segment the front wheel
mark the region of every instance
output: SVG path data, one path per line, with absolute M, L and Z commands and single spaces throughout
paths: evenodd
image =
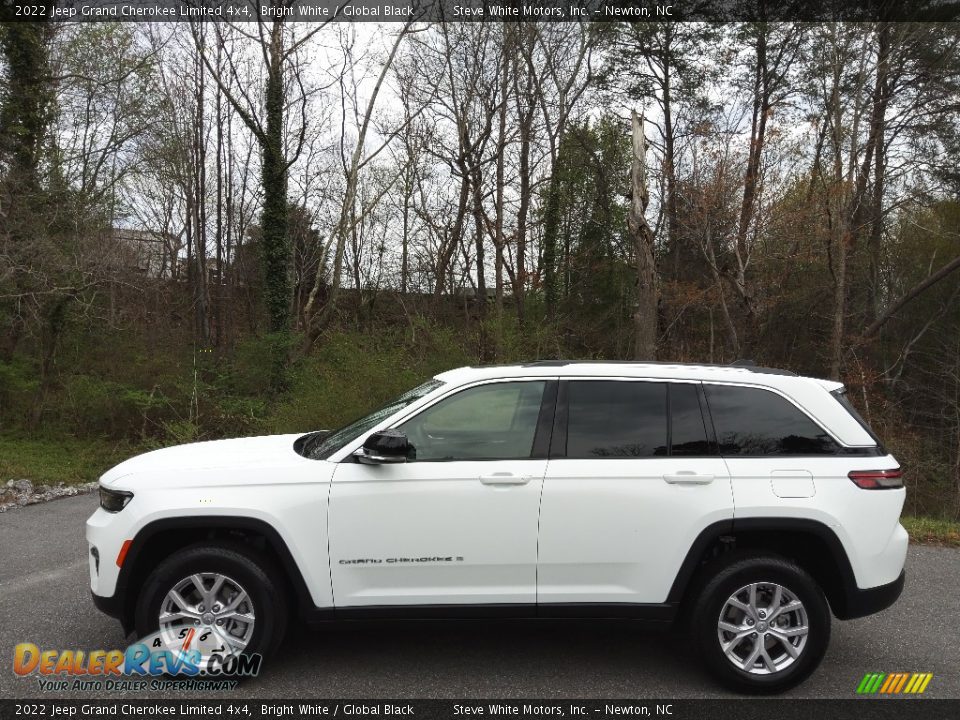
M 160 563 L 147 579 L 138 600 L 136 611 L 136 626 L 139 637 L 156 636 L 161 646 L 168 648 L 199 650 L 205 667 L 213 655 L 223 657 L 254 654 L 269 655 L 276 649 L 286 629 L 287 609 L 280 579 L 273 573 L 267 560 L 258 553 L 239 546 L 212 544 L 189 547 L 175 553 Z
M 743 692 L 782 692 L 802 682 L 816 669 L 823 657 L 829 641 L 831 622 L 829 607 L 821 590 L 814 580 L 798 566 L 781 558 L 766 556 L 746 556 L 719 567 L 705 585 L 694 610 L 696 640 L 707 668 L 728 687 Z

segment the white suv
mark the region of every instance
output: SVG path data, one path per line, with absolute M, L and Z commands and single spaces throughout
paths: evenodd
M 779 691 L 799 683 L 817 667 L 828 644 L 832 615 L 844 620 L 888 608 L 902 592 L 908 535 L 898 522 L 905 495 L 898 464 L 844 397 L 842 384 L 760 367 L 542 361 L 508 366 L 463 368 L 446 372 L 340 430 L 198 443 L 150 452 L 117 465 L 100 479 L 101 506 L 86 523 L 94 603 L 142 637 L 156 631 L 174 640 L 199 627 L 208 652 L 269 653 L 277 647 L 289 622 L 388 616 L 626 617 L 668 622 L 683 618 L 709 668 L 723 682 L 740 690 Z

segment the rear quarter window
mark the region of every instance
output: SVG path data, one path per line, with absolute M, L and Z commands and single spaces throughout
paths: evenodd
M 720 454 L 727 456 L 829 455 L 840 453 L 840 447 L 827 432 L 802 411 L 784 398 L 765 389 L 704 384 L 704 388 L 711 416 L 715 427 Z
M 882 442 L 863 417 L 859 413 L 847 397 L 845 389 L 842 388 L 830 393 L 846 411 L 868 434 L 877 445 L 878 451 L 885 452 Z

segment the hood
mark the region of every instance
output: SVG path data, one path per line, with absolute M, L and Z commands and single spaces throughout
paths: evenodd
M 163 475 L 175 471 L 214 469 L 236 469 L 267 466 L 278 467 L 299 462 L 310 462 L 296 453 L 293 448 L 294 441 L 303 434 L 298 433 L 190 443 L 152 451 L 131 458 L 108 470 L 100 479 L 101 484 L 108 486 L 126 475 L 146 473 Z

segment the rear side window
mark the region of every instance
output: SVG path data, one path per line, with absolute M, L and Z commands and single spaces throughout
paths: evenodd
M 571 381 L 568 385 L 568 410 L 567 457 L 584 459 L 599 458 L 635 458 L 667 455 L 667 392 L 665 383 L 617 381 Z
M 669 389 L 670 416 L 671 426 L 671 456 L 703 456 L 716 454 L 707 436 L 701 410 L 697 386 L 692 384 L 671 383 Z
M 775 393 L 761 389 L 704 384 L 704 388 L 717 436 L 720 454 L 728 456 L 826 455 L 839 453 L 839 446 L 823 429 L 794 405 Z

